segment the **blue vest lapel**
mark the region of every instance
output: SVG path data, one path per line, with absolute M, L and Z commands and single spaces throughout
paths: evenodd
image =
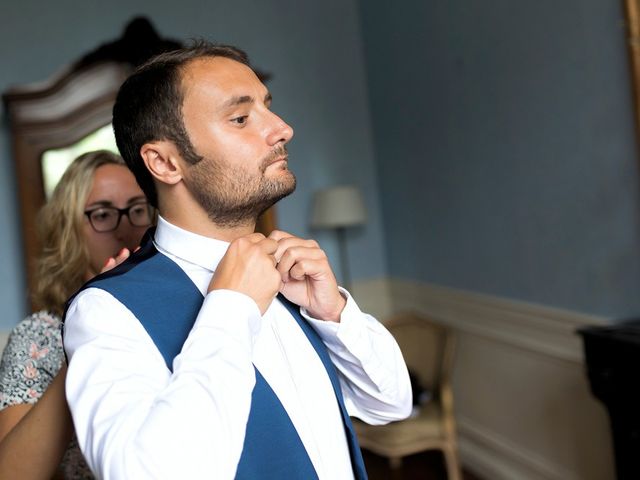
M 323 342 L 317 333 L 301 315 L 299 311 L 299 307 L 286 299 L 282 294 L 278 294 L 278 298 L 286 307 L 295 319 L 311 343 L 325 367 L 331 381 L 340 409 L 349 447 L 352 465 L 356 479 L 361 480 L 367 480 L 367 475 L 362 455 L 352 423 L 345 406 L 338 375 L 325 346 Z

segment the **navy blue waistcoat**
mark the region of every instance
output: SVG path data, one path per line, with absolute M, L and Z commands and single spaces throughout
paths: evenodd
M 157 251 L 151 240 L 154 231 L 149 231 L 140 250 L 131 256 L 125 263 L 87 283 L 83 288 L 94 287 L 103 289 L 113 295 L 135 315 L 149 334 L 162 354 L 170 371 L 174 357 L 178 355 L 194 323 L 204 299 L 200 292 L 189 278 L 177 264 Z M 318 477 L 296 430 L 280 401 L 259 371 L 255 369 L 256 379 L 242 452 L 236 474 L 236 479 L 313 479 Z M 280 296 L 280 300 L 293 316 L 320 358 L 330 378 L 340 409 L 347 439 L 355 478 L 359 480 L 366 480 L 367 476 L 357 439 L 345 407 L 336 370 L 320 337 L 301 316 L 297 306 Z

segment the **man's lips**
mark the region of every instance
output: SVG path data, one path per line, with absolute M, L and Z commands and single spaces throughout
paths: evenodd
M 270 166 L 277 163 L 282 162 L 288 163 L 288 156 L 282 156 L 284 157 L 279 157 L 270 162 L 267 166 Z

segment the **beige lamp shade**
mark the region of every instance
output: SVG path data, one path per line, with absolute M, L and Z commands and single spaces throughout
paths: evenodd
M 317 228 L 335 228 L 353 226 L 363 224 L 366 220 L 366 213 L 361 193 L 356 186 L 338 186 L 322 190 L 315 193 L 311 223 L 311 226 Z

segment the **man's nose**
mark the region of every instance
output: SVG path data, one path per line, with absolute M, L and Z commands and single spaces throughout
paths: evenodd
M 267 138 L 269 145 L 275 145 L 279 143 L 285 144 L 289 142 L 293 136 L 294 133 L 292 127 L 288 125 L 285 121 L 275 114 L 271 112 L 273 124 Z

